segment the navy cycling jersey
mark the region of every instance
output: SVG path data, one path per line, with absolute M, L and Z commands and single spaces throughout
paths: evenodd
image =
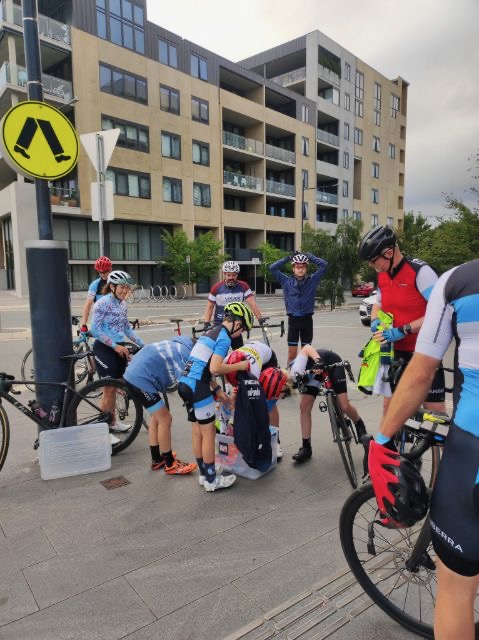
M 214 324 L 221 324 L 224 319 L 224 307 L 231 302 L 244 302 L 247 298 L 251 297 L 253 293 L 249 285 L 244 281 L 238 280 L 233 287 L 228 287 L 224 281 L 216 283 L 212 288 L 208 297 L 209 301 L 215 304 L 214 319 L 213 317 Z
M 293 276 L 288 276 L 280 271 L 281 267 L 291 260 L 291 255 L 283 258 L 271 264 L 269 268 L 273 276 L 282 285 L 287 315 L 295 317 L 302 317 L 308 315 L 313 315 L 314 311 L 316 289 L 320 281 L 326 273 L 328 268 L 328 262 L 311 254 L 305 253 L 309 259 L 317 268 L 316 272 L 307 276 L 300 280 Z
M 217 355 L 224 359 L 231 345 L 231 339 L 229 331 L 222 325 L 218 325 L 200 337 L 192 349 L 191 353 L 179 382 L 187 384 L 190 388 L 194 389 L 198 381 L 209 382 L 211 378 L 211 374 L 209 366 L 212 355 Z

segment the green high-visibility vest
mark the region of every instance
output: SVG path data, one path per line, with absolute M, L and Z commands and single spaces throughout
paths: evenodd
M 394 350 L 393 343 L 387 343 L 387 346 L 382 346 L 371 338 L 359 354 L 362 359 L 358 380 L 358 389 L 367 395 L 371 395 L 381 363 L 384 362 L 385 357 L 392 361 L 394 354 Z M 379 310 L 378 315 L 381 329 L 387 329 L 393 326 L 393 315 Z

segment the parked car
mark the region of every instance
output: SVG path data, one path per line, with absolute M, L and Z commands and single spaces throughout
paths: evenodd
M 370 296 L 373 292 L 375 288 L 373 283 L 368 283 L 362 282 L 353 286 L 351 292 L 353 297 L 366 297 Z
M 361 301 L 359 308 L 359 315 L 361 321 L 364 326 L 369 326 L 371 323 L 371 314 L 373 305 L 376 301 L 377 298 L 376 291 L 373 291 L 373 295 L 370 296 Z

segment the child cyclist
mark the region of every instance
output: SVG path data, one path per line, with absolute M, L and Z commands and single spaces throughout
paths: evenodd
M 200 472 L 199 484 L 208 492 L 230 487 L 236 480 L 235 475 L 226 476 L 216 473 L 215 464 L 215 398 L 228 403 L 228 398 L 216 383 L 215 376 L 229 373 L 233 371 L 246 371 L 250 368 L 247 360 L 234 364 L 227 364 L 223 362 L 231 345 L 231 340 L 241 335 L 244 331 L 252 328 L 254 316 L 249 306 L 241 302 L 231 302 L 224 307 L 224 321 L 201 336 L 193 348 L 182 375 L 179 380 L 178 392 L 185 404 L 188 416 L 188 421 L 192 422 L 192 434 L 193 448 Z
M 151 456 L 151 469 L 155 471 L 164 468 L 166 475 L 183 475 L 188 474 L 195 470 L 197 465 L 183 462 L 178 459 L 172 451 L 171 440 L 171 429 L 172 417 L 160 394 L 176 386 L 179 378 L 187 362 L 193 347 L 193 339 L 182 336 L 178 336 L 171 339 L 147 345 L 132 359 L 123 377 L 127 383 L 140 397 L 143 405 L 151 416 L 148 433 Z

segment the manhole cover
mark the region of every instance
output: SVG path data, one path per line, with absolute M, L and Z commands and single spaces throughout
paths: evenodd
M 118 476 L 99 482 L 108 490 L 112 490 L 131 483 L 123 476 Z

